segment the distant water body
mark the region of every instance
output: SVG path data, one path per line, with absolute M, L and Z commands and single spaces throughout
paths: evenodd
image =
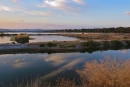
M 80 40 L 74 37 L 61 36 L 55 35 L 45 35 L 39 36 L 41 35 L 37 36 L 39 35 L 35 36 L 30 36 L 30 38 L 35 38 L 33 40 L 29 40 L 29 42 L 41 42 L 54 41 L 54 40 L 57 41 L 71 41 Z M 11 36 L 4 36 L 0 37 L 0 44 L 9 43 L 11 43 L 10 38 L 11 40 Z

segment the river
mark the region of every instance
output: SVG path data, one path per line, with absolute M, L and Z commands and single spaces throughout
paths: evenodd
M 67 78 L 79 78 L 79 76 L 76 72 L 76 70 L 78 70 L 83 69 L 86 62 L 89 62 L 95 60 L 99 60 L 104 58 L 108 56 L 112 58 L 123 58 L 127 59 L 130 58 L 130 53 L 129 55 L 130 50 L 125 49 L 123 50 L 114 50 L 100 51 L 96 51 L 92 53 L 83 52 L 85 53 L 78 52 L 56 53 L 47 54 L 49 53 L 27 53 L 21 54 L 23 53 L 17 54 L 1 54 L 0 57 L 0 82 L 6 84 L 12 83 L 16 83 L 17 79 L 20 82 L 27 79 L 30 81 L 31 79 L 36 77 L 37 76 L 44 81 L 51 81 L 49 82 L 56 80 L 56 78 L 66 77 Z

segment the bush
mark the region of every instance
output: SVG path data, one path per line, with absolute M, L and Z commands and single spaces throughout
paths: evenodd
M 46 45 L 44 44 L 40 44 L 39 43 L 40 47 L 44 47 Z
M 96 47 L 100 46 L 102 44 L 99 42 L 94 42 Z
M 85 46 L 86 47 L 87 46 L 87 42 L 81 42 L 81 46 Z
M 75 47 L 75 44 L 72 44 L 67 47 Z
M 81 42 L 81 46 L 92 48 L 94 48 L 100 46 L 100 42 L 96 42 L 91 40 L 86 41 L 88 42 Z
M 28 34 L 18 34 L 15 38 L 15 39 L 18 43 L 22 43 L 29 42 L 29 38 Z
M 50 42 L 49 43 L 48 41 L 47 46 L 52 47 L 57 46 L 57 44 Z
M 128 47 L 130 47 L 130 41 L 128 40 L 125 41 Z
M 15 44 L 15 42 L 10 42 L 13 44 Z
M 127 39 L 127 37 L 124 37 L 124 39 Z
M 115 48 L 119 48 L 123 47 L 123 43 L 122 42 L 117 40 L 113 40 L 112 42 L 111 40 L 111 45 L 115 47 Z
M 87 62 L 85 67 L 82 71 L 78 71 L 78 72 L 83 80 L 83 86 L 81 87 L 129 87 L 130 85 L 130 60 L 126 60 L 118 59 L 120 60 L 114 59 L 112 59 L 108 57 L 109 58 L 107 58 L 104 60 L 89 62 L 89 63 Z
M 60 46 L 59 44 L 60 48 L 64 48 L 64 47 L 61 43 Z
M 104 48 L 109 48 L 110 46 L 109 42 L 108 41 L 104 41 L 103 44 Z

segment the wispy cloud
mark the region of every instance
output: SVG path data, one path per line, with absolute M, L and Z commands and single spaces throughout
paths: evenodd
M 0 6 L 0 11 L 4 11 L 15 12 L 20 12 L 32 15 L 36 15 L 49 16 L 53 14 L 49 12 L 37 11 L 31 11 L 24 8 L 11 7 L 5 6 Z
M 18 20 L 21 22 L 25 22 L 25 20 Z
M 78 66 L 78 64 L 85 60 L 84 58 L 80 57 L 80 55 L 79 54 L 75 54 L 75 56 L 74 56 L 73 52 L 72 54 L 66 54 L 68 55 L 64 54 L 59 54 L 55 55 L 55 54 L 48 56 L 45 57 L 44 55 L 43 58 L 46 62 L 48 62 L 54 66 L 56 67 L 61 66 L 59 68 L 47 74 L 42 77 L 40 77 L 40 79 L 44 79 L 51 78 L 54 76 L 58 75 L 59 73 L 64 71 L 65 70 L 71 69 L 70 70 L 76 66 Z M 41 56 L 40 56 L 41 58 L 43 57 Z M 73 54 L 73 58 L 72 56 Z
M 56 70 L 52 71 L 54 72 L 48 73 L 49 74 L 42 76 L 44 77 L 40 77 L 40 79 L 45 80 L 43 79 L 52 78 L 54 76 L 58 75 L 59 73 L 64 71 L 65 70 L 71 69 L 75 66 L 82 62 L 84 60 L 80 58 L 78 59 L 76 59 L 67 63 L 67 64 L 61 67 Z
M 12 22 L 14 20 L 10 20 L 11 22 L 8 22 L 4 21 L 6 22 L 0 21 L 0 28 L 4 28 L 13 29 L 26 29 L 24 28 L 33 29 L 39 29 L 37 28 L 44 29 L 63 29 L 70 28 L 72 27 L 68 25 L 64 25 L 49 23 L 32 23 L 29 21 L 25 19 L 23 20 L 26 22 L 21 22 L 20 20 L 14 21 L 16 22 Z
M 5 6 L 0 6 L 0 11 L 8 11 L 13 12 L 13 9 L 9 7 Z
M 126 12 L 126 15 L 130 15 L 130 12 Z
M 85 5 L 86 4 L 84 0 L 73 0 L 74 2 L 78 4 Z
M 17 0 L 13 0 L 13 2 L 17 2 Z
M 73 3 L 80 5 L 84 5 L 85 3 L 85 1 L 83 0 L 44 0 L 42 5 L 38 5 L 38 7 L 41 7 L 48 8 L 61 10 L 66 12 L 67 11 L 71 11 L 72 12 L 77 11 L 81 9 L 80 7 L 76 5 L 72 5 L 72 3 L 75 4 Z
M 18 2 L 20 0 L 11 0 L 14 2 Z M 21 4 L 24 4 L 22 3 L 24 2 L 20 1 Z

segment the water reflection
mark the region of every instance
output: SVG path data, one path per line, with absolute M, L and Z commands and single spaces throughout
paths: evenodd
M 121 57 L 126 58 L 130 58 L 130 53 L 129 55 L 130 50 L 118 50 L 116 51 L 110 50 L 106 51 L 101 51 L 103 52 L 98 51 L 91 53 L 93 54 L 85 53 L 60 53 L 46 54 L 48 53 L 40 54 L 41 53 L 35 54 L 14 54 L 0 55 L 0 82 L 8 83 L 12 82 L 12 83 L 16 81 L 18 77 L 19 81 L 22 81 L 24 78 L 25 80 L 27 75 L 28 76 L 30 80 L 31 76 L 35 76 L 40 75 L 40 79 L 43 80 L 52 80 L 56 78 L 68 76 L 70 76 L 73 78 L 75 77 L 76 73 L 75 71 L 78 69 L 82 69 L 84 66 L 85 62 L 91 61 L 97 59 L 102 59 L 107 56 L 109 56 L 113 58 L 115 57 L 117 58 Z
M 11 43 L 10 38 L 10 36 L 0 36 L 0 43 Z
M 53 67 L 58 67 L 58 68 L 51 72 L 46 75 L 45 74 L 42 78 L 41 76 L 41 79 L 45 79 L 50 78 L 57 75 L 61 72 L 65 71 L 66 70 L 70 70 L 75 68 L 76 66 L 77 65 L 81 63 L 85 60 L 82 56 L 81 58 L 79 53 L 75 54 L 76 53 L 72 53 L 68 54 L 70 53 L 65 54 L 61 53 L 63 54 L 53 54 L 46 57 L 43 57 L 41 56 L 44 60 L 45 61 L 49 62 L 52 66 L 53 64 Z

